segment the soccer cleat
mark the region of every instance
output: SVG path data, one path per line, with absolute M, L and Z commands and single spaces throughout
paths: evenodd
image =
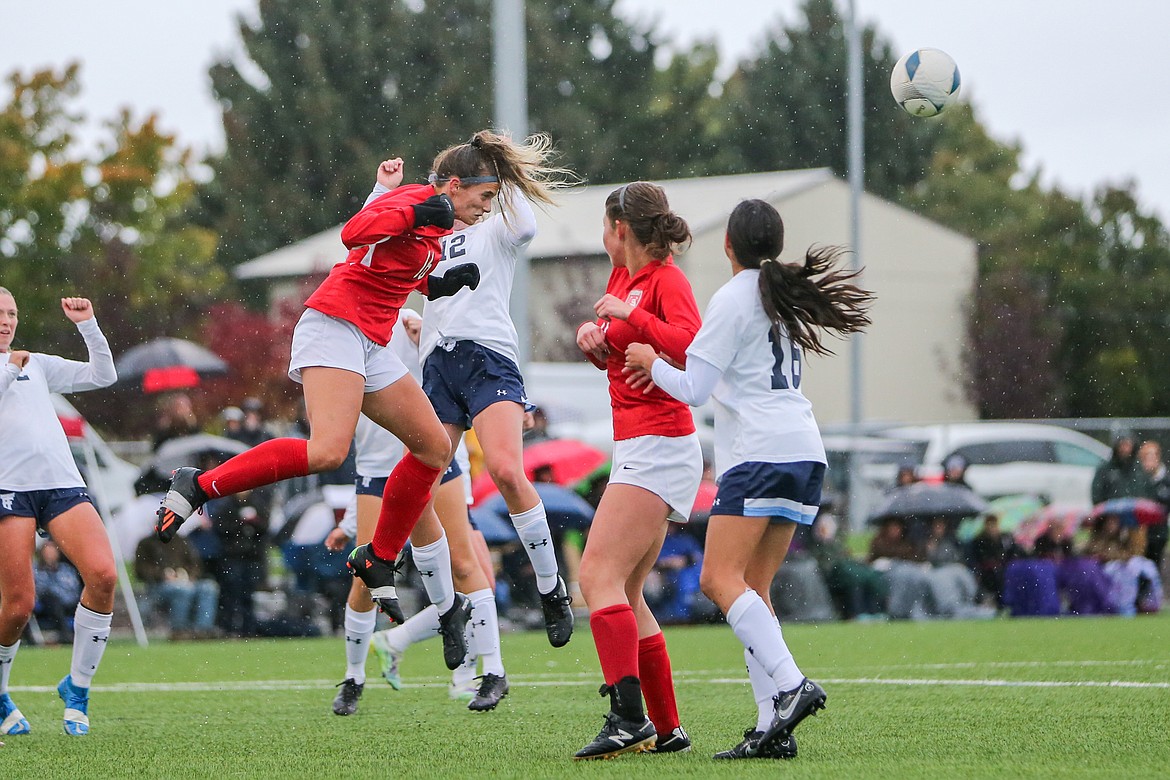
M 334 714 L 342 716 L 353 715 L 357 710 L 358 702 L 362 695 L 364 688 L 364 684 L 359 684 L 352 678 L 347 678 L 337 686 L 340 690 L 333 701 L 332 707 Z
M 756 751 L 765 751 L 791 733 L 794 728 L 806 717 L 825 707 L 827 696 L 822 687 L 806 677 L 795 689 L 780 694 L 774 698 L 775 713 L 772 722 L 760 738 Z
M 571 607 L 572 599 L 568 594 L 564 579 L 558 576 L 557 585 L 549 594 L 541 594 L 540 598 L 547 636 L 551 645 L 557 648 L 567 645 L 573 632 L 574 618 Z
M 398 600 L 394 583 L 398 566 L 393 562 L 388 562 L 375 555 L 370 544 L 356 546 L 347 560 L 346 564 L 352 575 L 361 579 L 369 591 L 371 597 L 383 612 L 394 622 L 398 624 L 405 622 L 405 617 Z
M 721 760 L 728 759 L 768 758 L 777 759 L 791 759 L 797 757 L 797 747 L 795 737 L 791 735 L 786 735 L 775 741 L 764 750 L 758 750 L 759 742 L 764 732 L 748 728 L 744 733 L 744 739 L 737 745 L 727 750 L 715 754 L 712 758 Z
M 502 698 L 508 694 L 509 688 L 506 676 L 485 673 L 480 679 L 481 683 L 474 697 L 468 705 L 468 709 L 475 711 L 486 711 L 494 709 L 499 703 Z
M 198 477 L 203 471 L 192 467 L 181 467 L 173 472 L 170 485 L 156 513 L 158 519 L 154 528 L 158 537 L 164 543 L 172 540 L 184 521 L 202 507 L 209 497 L 198 485 Z
M 30 724 L 12 700 L 8 693 L 0 694 L 0 734 L 11 735 L 18 735 L 29 734 L 31 730 Z
M 57 688 L 58 694 L 65 704 L 63 723 L 65 733 L 72 736 L 82 736 L 89 734 L 89 721 L 87 713 L 89 689 L 76 686 L 72 683 L 71 675 L 67 675 L 59 684 Z
M 374 632 L 372 639 L 372 645 L 379 660 L 382 676 L 394 690 L 400 690 L 402 684 L 399 669 L 399 665 L 403 656 L 402 652 L 397 650 L 390 645 L 388 638 L 389 630 Z
M 469 702 L 476 696 L 478 689 L 474 677 L 470 679 L 459 681 L 453 680 L 448 686 L 448 694 L 450 699 L 465 702 Z
M 646 752 L 656 754 L 679 752 L 690 752 L 692 745 L 689 736 L 681 726 L 672 730 L 668 736 L 657 736 L 655 745 Z
M 444 660 L 448 670 L 454 670 L 462 665 L 468 650 L 465 630 L 472 611 L 470 600 L 463 594 L 456 592 L 453 605 L 448 611 L 439 616 L 439 633 L 442 639 Z
M 652 723 L 647 717 L 640 723 L 622 718 L 616 713 L 612 711 L 606 714 L 605 724 L 594 740 L 574 754 L 574 760 L 609 759 L 628 752 L 643 752 L 649 750 L 655 743 L 657 734 Z

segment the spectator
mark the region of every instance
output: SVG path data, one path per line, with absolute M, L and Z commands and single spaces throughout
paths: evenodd
M 1005 571 L 1003 602 L 1010 610 L 1012 616 L 1055 616 L 1060 614 L 1061 607 L 1058 583 L 1058 547 L 1050 536 L 1042 535 L 1036 540 L 1032 557 L 1015 559 L 1008 564 Z
M 1111 599 L 1112 583 L 1106 575 L 1099 560 L 1091 556 L 1074 552 L 1071 541 L 1065 540 L 1060 543 L 1061 557 L 1057 574 L 1057 584 L 1069 614 L 1079 616 L 1090 615 L 1111 614 L 1115 611 Z
M 969 466 L 969 462 L 966 457 L 957 453 L 946 458 L 943 464 L 944 471 L 943 478 L 943 482 L 972 489 L 965 478 L 966 473 Z
M 223 436 L 236 440 L 241 440 L 243 428 L 244 413 L 239 407 L 233 406 L 228 406 L 222 410 L 220 416 L 223 423 Z
M 172 639 L 203 638 L 214 635 L 219 589 L 215 581 L 205 576 L 201 560 L 196 550 L 184 536 L 178 536 L 170 544 L 164 544 L 152 533 L 139 542 L 135 556 L 135 571 L 137 576 L 147 587 L 149 597 L 166 606 Z
M 525 424 L 523 432 L 523 442 L 524 446 L 553 439 L 548 430 L 548 418 L 543 408 L 537 406 L 525 415 Z
M 1119 544 L 1113 544 L 1107 541 L 1103 546 L 1104 554 L 1109 557 L 1103 561 L 1102 569 L 1112 582 L 1112 603 L 1117 613 L 1124 616 L 1132 616 L 1139 613 L 1154 613 L 1160 610 L 1162 598 L 1162 585 L 1158 570 L 1152 561 L 1140 554 L 1147 547 L 1146 529 L 1143 525 L 1121 529 L 1118 536 Z
M 885 574 L 889 590 L 887 612 L 890 617 L 896 619 L 923 619 L 929 616 L 930 582 L 922 551 L 907 538 L 905 522 L 900 518 L 886 518 L 870 543 L 868 560 L 874 569 Z
M 1094 475 L 1091 490 L 1091 499 L 1094 505 L 1113 498 L 1144 496 L 1148 494 L 1147 477 L 1139 465 L 1135 456 L 1135 439 L 1133 434 L 1124 430 L 1115 437 L 1110 459 L 1100 465 Z
M 895 480 L 895 487 L 901 487 L 913 484 L 919 481 L 915 467 L 911 465 L 903 465 L 898 468 Z
M 702 548 L 697 539 L 680 524 L 673 523 L 668 526 L 663 545 L 646 584 L 647 603 L 663 622 L 678 623 L 691 621 L 695 616 L 696 600 L 703 598 L 700 591 L 699 580 L 703 555 Z
M 989 514 L 984 517 L 981 531 L 970 541 L 969 552 L 969 560 L 974 571 L 985 602 L 995 606 L 1003 606 L 1002 598 L 1005 568 L 1010 561 L 1021 553 L 1012 536 L 1000 530 L 1000 521 L 998 515 Z
M 220 599 L 217 623 L 224 632 L 233 636 L 254 636 L 256 628 L 254 594 L 265 580 L 268 515 L 267 511 L 261 512 L 252 500 L 257 491 L 247 491 L 208 502 L 207 510 L 212 520 L 212 528 L 220 543 L 217 578 L 220 590 Z
M 81 596 L 82 584 L 76 569 L 64 558 L 56 544 L 50 540 L 46 540 L 39 550 L 34 568 L 36 603 L 34 613 L 41 629 L 55 630 L 58 635 L 58 643 L 71 644 L 74 637 L 72 617 Z
M 814 524 L 811 551 L 817 561 L 831 595 L 842 616 L 847 619 L 871 619 L 885 615 L 889 588 L 885 575 L 851 555 L 838 535 L 838 524 L 836 518 L 823 510 Z
M 162 400 L 153 438 L 153 446 L 155 450 L 167 440 L 198 433 L 200 428 L 191 399 L 186 393 L 179 392 L 169 395 Z
M 967 567 L 962 549 L 955 535 L 955 526 L 945 518 L 934 518 L 931 523 L 928 536 L 924 543 L 924 553 L 931 566 L 928 572 L 931 600 L 930 609 L 933 614 L 944 617 L 991 617 L 995 611 L 995 607 L 981 608 L 975 604 L 978 593 L 978 584 L 971 570 Z
M 1164 509 L 1170 511 L 1170 473 L 1163 462 L 1161 445 L 1155 441 L 1145 441 L 1138 450 L 1138 459 L 1148 481 L 1147 491 L 1145 496 L 1160 503 Z M 1159 524 L 1147 526 L 1147 544 L 1144 556 L 1152 561 L 1157 569 L 1161 570 L 1164 552 L 1168 537 L 1168 523 L 1164 520 Z
M 242 404 L 243 418 L 239 432 L 231 437 L 251 447 L 273 438 L 272 434 L 268 431 L 262 402 L 256 398 L 246 398 Z

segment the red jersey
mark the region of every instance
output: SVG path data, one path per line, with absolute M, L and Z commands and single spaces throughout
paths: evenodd
M 388 345 L 399 311 L 409 294 L 416 289 L 426 293 L 428 275 L 441 258 L 442 252 L 438 239 L 452 231 L 434 226 L 414 227 L 413 205 L 437 194 L 430 184 L 402 186 L 387 192 L 368 204 L 345 224 L 341 234 L 342 242 L 350 251 L 346 259 L 332 268 L 328 277 L 306 301 L 306 306 L 354 324 L 371 340 L 383 346 Z
M 627 320 L 598 320 L 597 324 L 605 330 L 609 353 L 606 365 L 610 392 L 615 442 L 645 435 L 677 437 L 693 434 L 695 428 L 690 408 L 657 388 L 645 395 L 642 388 L 632 389 L 626 384 L 624 349 L 632 342 L 646 343 L 680 363 L 686 360 L 686 350 L 700 327 L 701 319 L 689 281 L 670 257 L 660 261 L 652 261 L 631 278 L 626 268 L 614 268 L 605 291 L 634 307 Z

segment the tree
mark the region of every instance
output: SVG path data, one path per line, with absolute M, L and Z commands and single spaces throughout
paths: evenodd
M 0 267 L 5 286 L 14 292 L 23 315 L 18 337 L 38 350 L 77 355 L 82 348 L 71 324 L 60 314 L 59 297 L 74 294 L 90 297 L 115 354 L 152 336 L 187 333 L 201 317 L 202 308 L 225 283 L 225 274 L 212 263 L 215 241 L 211 232 L 188 224 L 186 211 L 194 194 L 190 152 L 177 146 L 174 137 L 159 132 L 154 115 L 136 122 L 126 110 L 106 125 L 109 135 L 94 152 L 79 149 L 74 136 L 83 117 L 69 110 L 69 102 L 78 95 L 78 65 L 70 65 L 60 72 L 45 70 L 25 77 L 17 72 L 7 79 L 12 95 L 0 113 Z M 115 422 L 118 410 L 81 398 L 78 403 L 98 422 Z

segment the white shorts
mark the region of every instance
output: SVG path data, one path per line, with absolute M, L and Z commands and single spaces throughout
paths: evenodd
M 615 442 L 609 483 L 633 485 L 645 489 L 661 498 L 671 510 L 669 521 L 686 524 L 694 505 L 703 473 L 703 456 L 697 432 L 684 437 L 669 437 L 649 435 Z
M 303 313 L 294 330 L 288 376 L 295 382 L 302 383 L 301 369 L 318 366 L 344 369 L 365 376 L 365 394 L 377 392 L 399 380 L 408 373 L 408 369 L 394 351 L 373 342 L 354 324 L 309 308 Z

